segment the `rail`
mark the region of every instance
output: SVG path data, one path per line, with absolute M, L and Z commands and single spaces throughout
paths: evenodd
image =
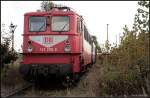
M 8 93 L 0 96 L 3 98 L 7 98 L 13 96 L 22 91 L 28 88 L 32 87 L 32 84 L 24 84 L 24 85 L 9 92 L 6 92 Z

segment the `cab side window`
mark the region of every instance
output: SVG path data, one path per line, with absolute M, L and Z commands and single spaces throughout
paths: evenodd
M 77 18 L 77 32 L 80 33 L 82 32 L 82 26 L 81 19 L 79 18 Z

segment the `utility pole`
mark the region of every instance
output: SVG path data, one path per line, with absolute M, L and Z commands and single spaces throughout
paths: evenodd
M 121 42 L 121 37 L 119 32 L 119 45 Z
M 110 24 L 107 24 L 107 42 L 108 40 L 108 25 Z
M 107 34 L 106 47 L 107 54 L 108 52 L 109 48 L 108 50 L 109 46 L 108 35 L 108 25 L 110 24 L 107 24 Z
M 10 31 L 11 34 L 12 32 L 12 53 L 14 49 L 14 32 L 17 26 L 18 25 L 14 25 L 11 23 L 9 27 Z
M 106 55 L 105 53 L 106 57 L 106 64 L 108 64 L 108 56 L 109 46 L 108 33 L 108 25 L 110 24 L 107 24 L 107 37 L 105 45 L 106 51 Z

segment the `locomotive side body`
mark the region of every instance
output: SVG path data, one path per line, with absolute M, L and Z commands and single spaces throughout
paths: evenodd
M 72 74 L 71 75 L 73 78 L 82 71 L 82 66 L 86 66 L 86 65 L 91 63 L 92 61 L 92 47 L 90 43 L 85 40 L 84 35 L 83 19 L 77 14 L 72 11 L 58 11 L 54 9 L 55 10 L 53 10 L 49 12 L 36 12 L 26 13 L 24 16 L 24 24 L 23 45 L 23 60 L 20 67 L 20 72 L 24 78 L 28 81 L 30 81 L 40 76 L 44 76 L 46 77 L 50 75 L 54 75 L 65 76 Z M 88 37 L 90 38 L 90 34 Z

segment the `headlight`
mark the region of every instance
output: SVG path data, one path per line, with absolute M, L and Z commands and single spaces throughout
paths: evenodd
M 70 52 L 71 50 L 71 46 L 70 45 L 66 45 L 64 48 L 65 53 L 66 52 Z
M 28 48 L 28 52 L 32 52 L 32 48 Z
M 71 52 L 71 46 L 69 40 L 66 40 L 65 43 L 64 48 L 64 52 Z

